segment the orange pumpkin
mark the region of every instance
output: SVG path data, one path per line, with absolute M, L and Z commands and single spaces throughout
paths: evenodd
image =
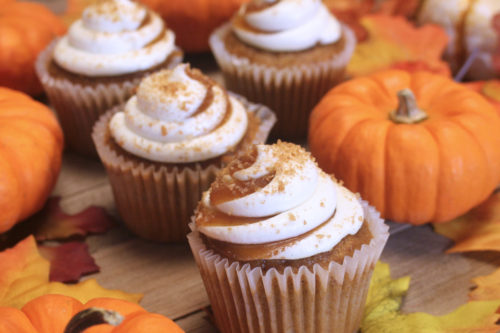
M 99 298 L 91 300 L 84 305 L 76 299 L 67 296 L 50 294 L 36 298 L 29 302 L 20 310 L 14 308 L 0 307 L 0 333 L 74 333 L 78 332 L 95 333 L 183 333 L 182 329 L 171 320 L 158 314 L 149 313 L 137 304 L 122 300 L 107 298 Z
M 465 83 L 467 87 L 479 93 L 485 97 L 497 110 L 497 111 L 500 116 L 500 80 L 493 79 L 495 80 L 483 81 L 477 81 Z
M 0 85 L 5 86 L 34 95 L 39 94 L 43 91 L 34 69 L 34 63 L 40 51 L 55 37 L 65 32 L 65 26 L 52 12 L 42 5 L 36 3 L 16 2 L 4 0 L 5 4 L 0 6 Z
M 167 23 L 168 27 L 172 29 L 176 35 L 176 43 L 184 50 L 188 52 L 200 52 L 209 51 L 208 38 L 213 30 L 231 17 L 241 4 L 249 1 L 247 0 L 171 0 L 167 1 L 161 0 L 140 0 L 161 15 Z
M 33 100 L 28 96 L 20 92 L 0 87 L 0 233 L 7 231 L 17 222 L 29 216 L 39 210 L 45 202 L 55 183 L 60 170 L 63 144 L 63 134 L 54 114 L 44 105 Z
M 344 182 L 349 189 L 360 194 L 380 211 L 383 217 L 394 221 L 421 224 L 427 222 L 444 222 L 461 215 L 487 198 L 500 182 L 500 119 L 492 105 L 477 93 L 443 76 L 422 72 L 411 74 L 405 71 L 389 70 L 348 81 L 331 90 L 314 109 L 310 117 L 309 138 L 310 149 L 322 168 Z M 412 94 L 404 89 L 410 89 L 416 95 L 416 101 Z

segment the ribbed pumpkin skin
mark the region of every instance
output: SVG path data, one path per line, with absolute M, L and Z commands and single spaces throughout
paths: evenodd
M 500 182 L 500 118 L 492 106 L 480 95 L 444 77 L 422 72 L 412 74 L 402 71 L 392 70 L 349 81 L 331 90 L 314 109 L 310 117 L 309 138 L 310 149 L 322 168 L 344 182 L 349 189 L 360 194 L 380 211 L 384 218 L 400 222 L 407 222 L 418 225 L 428 222 L 444 222 L 459 216 L 486 199 Z M 387 115 L 398 106 L 397 92 L 409 87 L 415 94 L 418 106 L 430 115 L 428 119 L 416 124 L 395 124 Z
M 56 182 L 60 170 L 63 145 L 63 134 L 54 114 L 44 105 L 33 100 L 28 96 L 20 92 L 0 87 L 0 233 L 4 232 L 11 228 L 14 224 L 41 209 Z
M 95 307 L 119 312 L 125 319 L 119 326 L 115 327 L 105 324 L 94 326 L 84 331 L 87 333 L 183 333 L 183 330 L 178 327 L 174 322 L 167 318 L 157 314 L 149 313 L 137 304 L 122 300 L 107 298 L 99 298 L 91 300 L 84 305 L 79 301 L 71 297 L 60 295 L 43 295 L 29 302 L 20 310 L 12 308 L 0 307 L 0 333 L 63 333 L 66 326 L 72 317 L 79 312 L 88 308 Z
M 53 38 L 64 33 L 66 29 L 64 25 L 59 18 L 43 5 L 36 3 L 32 3 L 8 1 L 3 0 L 0 4 L 0 86 L 4 86 L 25 92 L 31 95 L 36 95 L 42 93 L 42 87 L 35 73 L 34 64 L 39 52 L 44 49 Z
M 188 52 L 204 52 L 209 51 L 208 39 L 212 31 L 231 17 L 242 3 L 248 2 L 248 0 L 143 0 L 139 0 L 160 14 L 165 20 L 169 28 L 173 29 L 176 34 L 176 43 L 184 50 Z

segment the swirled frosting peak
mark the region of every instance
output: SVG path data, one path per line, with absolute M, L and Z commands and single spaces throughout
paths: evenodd
M 136 94 L 126 103 L 124 112 L 119 112 L 114 115 L 110 122 L 111 133 L 117 143 L 124 149 L 133 154 L 153 161 L 173 163 L 182 163 L 202 161 L 222 155 L 234 148 L 245 135 L 248 122 L 246 111 L 242 104 L 228 95 L 224 89 L 198 71 L 190 69 L 188 65 L 182 64 L 177 66 L 172 70 L 165 70 L 157 72 L 144 79 L 140 84 Z
M 259 145 L 249 154 L 241 156 L 221 172 L 209 190 L 204 195 L 195 215 L 196 228 L 214 244 L 224 244 L 240 260 L 275 259 L 299 259 L 329 251 L 346 236 L 357 233 L 364 219 L 362 206 L 355 195 L 335 182 L 332 177 L 321 171 L 308 152 L 302 148 L 290 143 L 279 142 L 273 145 Z
M 71 72 L 91 77 L 120 75 L 148 69 L 160 64 L 164 61 L 175 48 L 175 37 L 172 31 L 166 29 L 162 20 L 158 15 L 139 4 L 130 0 L 104 0 L 88 7 L 84 11 L 81 19 L 72 24 L 67 34 L 57 44 L 54 51 L 54 59 L 58 65 Z
M 320 0 L 255 0 L 241 7 L 232 23 L 234 33 L 244 42 L 258 48 L 273 52 L 287 52 L 304 50 L 312 47 L 317 44 L 331 44 L 337 41 L 341 35 L 341 25 Z

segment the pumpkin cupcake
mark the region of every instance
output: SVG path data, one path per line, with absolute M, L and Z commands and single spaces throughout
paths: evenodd
M 91 137 L 92 127 L 101 114 L 113 106 L 124 102 L 130 97 L 142 78 L 155 71 L 166 68 L 171 68 L 182 61 L 183 54 L 175 44 L 175 34 L 166 27 L 160 16 L 141 5 L 129 0 L 105 0 L 85 8 L 82 18 L 73 23 L 64 37 L 54 41 L 39 55 L 36 65 L 36 71 L 52 105 L 56 110 L 64 132 L 67 146 L 78 153 L 97 156 Z
M 273 145 L 258 145 L 246 154 L 242 154 L 221 171 L 199 204 L 191 225 L 193 231 L 188 236 L 191 248 L 201 273 L 213 310 L 217 326 L 222 333 L 239 332 L 355 332 L 359 328 L 371 275 L 388 237 L 388 228 L 375 210 L 318 168 L 312 157 L 301 147 L 289 143 L 279 142 Z
M 228 87 L 252 101 L 267 105 L 277 113 L 278 121 L 273 133 L 281 138 L 302 138 L 306 136 L 308 116 L 313 107 L 328 90 L 343 79 L 344 71 L 354 50 L 356 41 L 354 33 L 346 26 L 339 23 L 320 0 L 254 0 L 247 4 L 243 5 L 231 21 L 218 28 L 210 37 L 210 45 L 216 59 L 221 68 Z
M 227 93 L 222 87 L 198 71 L 182 63 L 173 69 L 156 72 L 143 80 L 137 90 L 137 94 L 130 98 L 126 104 L 115 107 L 101 117 L 94 127 L 93 138 L 99 155 L 106 168 L 112 186 L 117 209 L 122 218 L 129 228 L 143 238 L 162 241 L 185 241 L 190 217 L 203 192 L 209 187 L 219 169 L 241 150 L 255 143 L 264 143 L 275 121 L 275 115 L 266 107 L 252 104 L 241 98 Z

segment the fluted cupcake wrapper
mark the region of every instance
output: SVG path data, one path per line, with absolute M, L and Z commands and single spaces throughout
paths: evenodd
M 307 134 L 309 115 L 313 108 L 326 93 L 330 89 L 343 80 L 345 69 L 355 48 L 356 40 L 354 33 L 347 26 L 343 25 L 345 46 L 341 53 L 333 55 L 330 60 L 297 66 L 282 68 L 273 67 L 269 65 L 255 64 L 248 59 L 231 54 L 225 47 L 224 38 L 231 30 L 230 22 L 213 31 L 209 41 L 212 51 L 222 71 L 227 88 L 246 97 L 251 101 L 263 104 L 271 108 L 277 115 L 278 121 L 273 130 L 273 135 L 283 139 L 305 138 Z
M 40 53 L 35 65 L 37 74 L 50 102 L 57 114 L 65 136 L 65 144 L 72 150 L 80 154 L 97 158 L 97 153 L 93 144 L 91 136 L 93 126 L 100 116 L 112 107 L 125 102 L 133 95 L 135 89 L 139 84 L 143 77 L 149 75 L 149 73 L 129 79 L 125 79 L 120 82 L 93 84 L 75 83 L 65 78 L 52 76 L 48 70 L 57 40 L 54 40 L 45 50 Z M 182 62 L 182 55 L 173 57 L 166 68 L 171 68 Z
M 327 269 L 315 263 L 312 267 L 301 266 L 294 272 L 289 266 L 281 273 L 273 267 L 265 272 L 259 267 L 254 269 L 247 263 L 232 262 L 208 249 L 193 224 L 189 225 L 194 229 L 188 236 L 189 243 L 199 268 L 211 303 L 217 326 L 222 333 L 238 332 L 243 333 L 281 333 L 285 332 L 304 333 L 329 333 L 356 332 L 360 325 L 363 313 L 370 280 L 374 267 L 380 256 L 389 235 L 388 228 L 374 208 L 363 202 L 365 217 L 373 237 L 370 242 L 354 252 L 353 257 L 345 257 L 343 263 L 330 262 Z
M 165 242 L 184 241 L 189 230 L 188 223 L 203 193 L 215 179 L 216 174 L 229 158 L 252 144 L 264 143 L 276 119 L 275 115 L 266 107 L 260 105 L 249 103 L 241 97 L 237 97 L 243 104 L 248 112 L 253 114 L 261 121 L 253 141 L 243 144 L 238 151 L 226 155 L 216 164 L 206 165 L 202 163 L 196 163 L 192 166 L 183 167 L 178 165 L 174 166 L 166 164 L 160 166 L 145 162 L 138 163 L 118 152 L 106 143 L 109 136 L 108 124 L 113 114 L 124 109 L 123 105 L 117 106 L 102 115 L 94 127 L 92 136 L 100 158 L 106 168 L 113 192 L 117 211 L 129 229 L 141 237 L 152 240 Z

